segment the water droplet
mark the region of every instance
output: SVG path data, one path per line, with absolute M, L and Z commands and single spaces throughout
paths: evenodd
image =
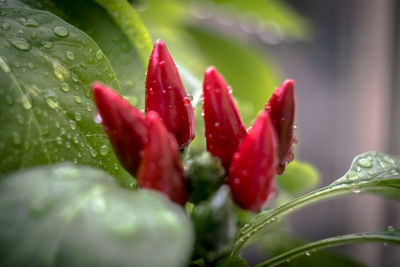
M 371 176 L 375 175 L 375 172 L 374 171 L 370 171 L 367 173 Z
M 220 123 L 219 122 L 215 122 L 214 125 L 216 128 L 220 126 Z
M 35 40 L 37 39 L 37 33 L 36 32 L 32 32 L 31 37 L 34 41 Z
M 22 22 L 23 25 L 28 27 L 37 28 L 39 25 L 40 24 L 36 21 L 32 19 L 27 19 L 23 21 Z
M 389 225 L 386 229 L 386 230 L 391 232 L 395 231 L 395 227 L 394 227 L 391 225 Z
M 76 134 L 73 138 L 73 142 L 76 144 L 80 143 L 79 142 L 79 138 Z
M 59 104 L 55 101 L 50 98 L 46 98 L 46 101 L 49 107 L 53 109 L 54 109 L 58 108 Z
M 9 73 L 10 72 L 10 68 L 3 58 L 0 56 L 0 67 L 5 73 Z
M 67 141 L 65 144 L 68 149 L 72 147 L 71 146 L 70 142 Z
M 24 118 L 21 114 L 17 114 L 16 118 L 17 118 L 18 123 L 22 125 L 24 122 Z
M 69 75 L 69 73 L 68 69 L 67 69 L 60 64 L 60 62 L 56 61 L 54 61 L 52 62 L 54 74 L 60 81 L 64 81 L 64 77 Z
M 60 87 L 63 92 L 69 92 L 69 85 L 66 83 L 62 83 L 61 82 Z
M 5 22 L 4 22 L 1 27 L 2 29 L 7 31 L 10 30 L 11 27 L 9 23 Z
M 88 103 L 86 109 L 89 113 L 90 112 L 93 110 L 93 107 L 89 104 Z
M 27 96 L 25 95 L 23 95 L 21 101 L 24 108 L 28 110 L 31 109 L 32 105 Z
M 96 53 L 96 58 L 99 60 L 103 58 L 103 54 L 101 50 L 98 50 Z
M 355 188 L 351 190 L 353 191 L 352 192 L 357 194 L 361 192 L 361 189 L 359 188 Z
M 76 103 L 80 104 L 81 102 L 81 98 L 78 96 L 73 96 L 73 97 L 76 102 Z
M 97 152 L 92 148 L 89 148 L 90 152 L 90 154 L 92 157 L 96 157 L 97 156 Z
M 74 130 L 75 130 L 77 126 L 75 121 L 71 120 L 70 119 L 69 124 L 71 129 Z
M 107 145 L 103 145 L 102 147 L 101 145 L 100 151 L 101 155 L 105 156 L 106 155 L 107 155 L 109 151 L 109 147 Z
M 12 133 L 13 139 L 14 144 L 19 145 L 17 144 L 21 144 L 22 139 L 20 134 L 18 132 L 14 132 Z
M 347 179 L 350 180 L 357 180 L 359 178 L 357 174 L 352 172 L 350 174 L 349 172 L 346 176 Z
M 312 252 L 309 251 L 305 252 L 306 257 L 307 256 L 310 256 L 312 254 L 310 253 Z
M 66 133 L 65 127 L 64 129 L 62 126 L 61 131 L 61 135 L 65 135 Z
M 57 144 L 60 145 L 62 144 L 62 138 L 59 136 L 57 136 L 56 139 Z
M 359 160 L 358 163 L 361 167 L 367 168 L 371 168 L 372 166 L 372 161 L 367 158 L 363 158 Z
M 74 82 L 79 82 L 79 78 L 78 77 L 75 73 L 71 73 L 71 77 Z
M 382 159 L 388 163 L 393 164 L 396 162 L 394 160 L 387 156 L 386 156 Z
M 31 45 L 23 38 L 13 38 L 15 39 L 10 39 L 9 42 L 16 48 L 22 51 L 27 51 L 31 49 Z
M 58 26 L 54 28 L 53 31 L 54 34 L 59 37 L 66 37 L 70 34 L 69 33 L 68 29 L 62 26 Z
M 45 49 L 49 49 L 53 48 L 54 44 L 52 42 L 48 41 L 42 41 L 41 43 L 42 47 L 47 48 Z
M 98 113 L 97 113 L 94 118 L 94 121 L 96 124 L 100 124 L 104 121 L 103 120 L 100 114 Z
M 80 113 L 79 112 L 75 112 L 74 115 L 76 121 L 81 121 L 82 118 Z
M 117 163 L 114 163 L 114 169 L 117 170 L 119 169 L 119 167 Z
M 72 60 L 71 61 L 75 59 L 75 56 L 73 52 L 68 50 L 67 52 L 66 50 L 66 57 L 68 60 Z

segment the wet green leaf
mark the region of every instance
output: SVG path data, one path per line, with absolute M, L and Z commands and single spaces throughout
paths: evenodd
M 274 222 L 280 219 L 294 211 L 313 203 L 324 200 L 347 194 L 370 193 L 383 195 L 394 199 L 400 201 L 400 159 L 382 153 L 374 152 L 366 152 L 356 157 L 353 161 L 349 170 L 345 175 L 326 187 L 322 188 L 290 201 L 280 207 L 262 212 L 253 218 L 252 221 L 241 229 L 236 241 L 232 254 L 236 254 L 245 243 L 255 234 L 267 227 Z
M 95 109 L 91 97 L 90 85 L 95 81 L 101 81 L 119 90 L 119 86 L 111 66 L 100 48 L 83 32 L 50 13 L 26 8 L 15 7 L 17 2 L 9 1 L 1 5 L 0 30 L 0 124 L 4 127 L 0 134 L 0 173 L 3 175 L 11 171 L 33 166 L 68 161 L 84 165 L 89 165 L 104 169 L 118 177 L 122 183 L 129 186 L 133 180 L 120 166 L 101 127 L 94 122 Z
M 60 164 L 49 167 L 43 167 L 13 174 L 0 181 L 0 266 L 139 266 L 144 267 L 157 266 L 185 266 L 189 261 L 194 240 L 192 224 L 182 208 L 174 204 L 157 192 L 144 190 L 132 192 L 119 186 L 112 177 L 100 170 L 87 167 L 79 167 L 69 164 Z M 149 255 L 153 251 L 157 256 Z
M 121 87 L 121 92 L 131 103 L 139 108 L 144 108 L 144 84 L 145 72 L 142 64 L 136 51 L 120 28 L 115 24 L 107 12 L 93 1 L 81 0 L 65 1 L 59 0 L 55 0 L 50 3 L 46 0 L 35 1 L 27 0 L 23 0 L 34 8 L 47 10 L 56 14 L 62 18 L 85 32 L 94 40 L 104 53 L 109 60 L 115 73 Z

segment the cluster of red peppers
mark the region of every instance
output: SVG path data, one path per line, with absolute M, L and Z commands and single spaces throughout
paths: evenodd
M 156 190 L 165 194 L 173 201 L 182 205 L 188 200 L 187 183 L 179 151 L 185 148 L 194 138 L 194 127 L 195 117 L 191 101 L 185 90 L 174 62 L 163 41 L 158 40 L 155 45 L 149 61 L 145 86 L 145 115 L 111 89 L 99 83 L 93 85 L 94 98 L 101 118 L 103 127 L 123 167 L 132 175 L 138 178 L 138 187 Z M 258 212 L 274 190 L 273 180 L 276 175 L 283 173 L 285 167 L 293 158 L 293 147 L 297 141 L 294 135 L 294 122 L 295 106 L 293 80 L 287 80 L 276 90 L 250 129 L 246 130 L 229 88 L 223 78 L 214 67 L 209 67 L 205 73 L 203 89 L 205 132 L 207 150 L 213 156 L 219 158 L 227 174 L 227 181 L 236 204 L 245 209 Z

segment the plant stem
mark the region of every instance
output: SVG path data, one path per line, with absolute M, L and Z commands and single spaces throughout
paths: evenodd
M 230 255 L 236 255 L 248 239 L 257 232 L 271 223 L 278 219 L 280 219 L 284 216 L 307 205 L 320 201 L 329 199 L 334 197 L 351 193 L 358 193 L 361 191 L 367 192 L 375 189 L 379 189 L 380 185 L 380 181 L 379 180 L 366 183 L 353 185 L 351 184 L 341 184 L 333 186 L 328 186 L 309 193 L 293 200 L 271 211 L 266 211 L 259 214 L 247 225 L 242 228 Z
M 371 242 L 376 242 L 391 243 L 395 244 L 400 245 L 400 233 L 395 230 L 391 231 L 387 231 L 377 232 L 372 232 L 353 234 L 339 236 L 325 239 L 314 242 L 304 245 L 283 253 L 268 260 L 260 264 L 256 265 L 256 267 L 275 266 L 280 264 L 291 260 L 297 257 L 304 255 L 310 256 L 311 253 L 325 248 L 344 245 L 360 243 Z
M 339 186 L 332 188 L 322 188 L 300 197 L 293 200 L 285 204 L 278 208 L 271 211 L 266 211 L 257 215 L 249 225 L 242 228 L 236 243 L 235 244 L 231 255 L 236 255 L 247 240 L 254 234 L 269 224 L 273 222 L 277 219 L 298 209 L 304 206 L 318 201 L 347 193 L 349 191 L 348 186 L 344 185 L 345 186 Z
M 148 59 L 152 50 L 152 41 L 148 30 L 142 21 L 138 14 L 128 1 L 124 0 L 95 0 L 96 4 L 97 3 L 106 10 L 116 24 L 120 27 L 127 37 L 131 43 L 136 49 L 140 57 L 144 69 L 147 70 Z

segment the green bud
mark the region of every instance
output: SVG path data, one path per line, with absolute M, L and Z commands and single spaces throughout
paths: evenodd
M 211 156 L 208 152 L 205 152 L 191 160 L 187 163 L 187 167 L 186 172 L 188 181 L 189 191 L 189 201 L 196 204 L 210 197 L 225 181 L 225 171 L 223 168 L 219 159 Z

